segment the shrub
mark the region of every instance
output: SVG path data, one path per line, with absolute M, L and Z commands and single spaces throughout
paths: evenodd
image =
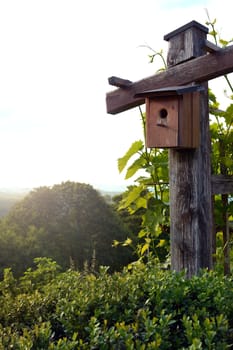
M 107 267 L 101 267 L 97 275 L 70 270 L 64 273 L 59 272 L 59 267 L 51 260 L 39 259 L 35 270 L 27 270 L 22 279 L 16 280 L 8 269 L 3 280 L 0 284 L 0 341 L 2 349 L 101 349 L 193 349 L 227 349 L 233 345 L 233 282 L 231 277 L 226 278 L 214 272 L 202 271 L 201 275 L 187 280 L 184 274 L 161 270 L 153 261 L 145 265 L 138 262 L 120 272 L 109 275 Z

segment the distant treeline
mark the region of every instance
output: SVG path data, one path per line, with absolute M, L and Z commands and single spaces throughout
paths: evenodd
M 16 203 L 24 198 L 30 191 L 31 190 L 25 191 L 6 191 L 1 191 L 0 189 L 0 218 L 6 215 L 10 210 Z M 113 203 L 113 197 L 114 197 L 120 193 L 116 191 L 112 191 L 98 190 L 108 203 Z
M 2 217 L 6 215 L 13 206 L 15 204 L 19 201 L 22 200 L 27 193 L 25 192 L 4 192 L 0 191 L 0 217 Z

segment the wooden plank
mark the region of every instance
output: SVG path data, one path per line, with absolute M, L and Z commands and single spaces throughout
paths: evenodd
M 212 193 L 213 195 L 218 194 L 233 194 L 233 176 L 219 175 L 212 175 Z
M 135 98 L 135 94 L 140 93 L 146 90 L 150 90 L 168 87 L 170 86 L 185 85 L 194 82 L 199 83 L 214 79 L 223 75 L 233 72 L 233 45 L 218 51 L 204 55 L 170 68 L 165 71 L 138 81 L 133 83 L 126 89 L 117 89 L 111 92 L 107 93 L 106 98 L 107 112 L 111 114 L 116 114 L 145 103 L 145 98 Z
M 183 99 L 182 106 L 179 117 L 179 145 L 183 146 L 184 144 L 187 148 L 191 148 L 193 147 L 192 138 L 192 131 L 193 133 L 192 126 L 192 93 L 187 93 L 183 95 Z
M 205 40 L 205 46 L 207 51 L 211 53 L 215 52 L 219 52 L 221 49 L 221 48 L 213 43 L 208 41 L 209 40 Z

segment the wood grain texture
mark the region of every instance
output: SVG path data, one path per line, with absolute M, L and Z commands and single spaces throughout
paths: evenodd
M 169 153 L 170 200 L 171 244 L 171 268 L 176 271 L 186 270 L 187 276 L 190 277 L 197 274 L 201 268 L 212 268 L 212 238 L 213 226 L 212 203 L 211 168 L 210 160 L 211 148 L 209 126 L 208 91 L 208 84 L 206 81 L 203 85 L 204 91 L 200 92 L 200 97 L 199 101 L 195 101 L 196 107 L 200 111 L 199 128 L 199 147 L 192 150 L 181 150 L 171 149 Z M 186 42 L 185 48 L 189 53 L 195 45 L 196 55 L 200 56 L 204 54 L 204 49 L 201 43 L 205 40 L 206 32 L 201 32 L 199 37 L 194 27 L 195 35 L 190 34 L 190 42 Z M 177 47 L 176 56 L 186 57 L 182 51 L 180 41 L 182 42 L 184 34 L 179 33 L 175 39 L 173 36 L 173 45 L 172 58 L 175 55 L 174 48 Z M 194 102 L 190 99 L 187 103 L 186 109 L 189 113 L 189 106 Z M 200 58 L 196 58 L 186 63 L 194 63 Z M 171 61 L 169 51 L 168 53 L 168 65 Z M 176 47 L 174 41 L 176 38 L 178 42 Z M 172 60 L 175 62 L 179 61 L 179 58 Z M 174 70 L 172 66 L 167 72 Z M 190 50 L 186 47 L 190 44 Z M 198 43 L 200 44 L 198 53 Z M 188 28 L 189 32 L 192 29 Z M 201 65 L 198 69 L 201 70 Z M 174 68 L 180 67 L 180 65 Z
M 171 227 L 171 261 L 172 269 L 179 271 L 186 269 L 189 277 L 197 273 L 202 268 L 212 268 L 212 209 L 210 159 L 210 143 L 208 113 L 208 96 L 206 91 L 201 93 L 200 101 L 201 105 L 200 130 L 200 146 L 194 150 L 179 150 L 171 149 L 169 155 L 170 189 L 170 205 Z
M 179 29 L 176 35 L 165 35 L 165 39 L 169 41 L 169 50 L 167 58 L 167 62 L 169 66 L 173 66 L 191 59 L 200 56 L 200 46 L 206 46 L 206 31 L 203 31 L 203 27 L 201 28 L 192 25 L 181 31 Z M 179 54 L 177 55 L 178 50 Z
M 233 194 L 233 176 L 219 175 L 212 175 L 212 193 L 213 195 L 218 194 Z
M 146 141 L 147 147 L 151 148 L 155 147 L 156 148 L 178 147 L 178 115 L 179 103 L 180 97 L 178 100 L 177 96 L 173 96 L 166 98 L 160 98 L 150 99 L 151 102 L 147 101 L 146 108 Z M 161 110 L 167 110 L 167 118 L 160 118 Z
M 129 80 L 124 79 L 117 77 L 113 76 L 108 78 L 108 81 L 110 85 L 122 88 L 127 88 L 132 85 L 132 82 Z
M 229 73 L 233 72 L 233 46 L 229 46 L 216 52 L 205 54 L 201 56 L 172 67 L 165 71 L 138 81 L 133 83 L 126 89 L 117 89 L 106 94 L 106 100 L 107 112 L 111 114 L 116 114 L 145 103 L 145 98 L 135 98 L 135 94 L 140 93 L 146 90 L 162 88 L 172 86 L 189 84 L 193 82 L 199 83 L 207 81 Z M 206 53 L 205 45 L 203 44 L 202 50 Z

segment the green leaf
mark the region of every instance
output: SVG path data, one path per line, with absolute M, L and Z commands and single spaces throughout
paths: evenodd
M 130 204 L 131 204 L 137 200 L 140 195 L 143 189 L 143 186 L 137 186 L 133 187 L 127 195 L 128 196 L 124 198 L 119 208 L 119 210 L 124 209 L 130 206 Z
M 160 240 L 156 247 L 162 247 L 166 244 L 166 240 L 164 239 L 160 239 Z
M 214 37 L 216 37 L 218 33 L 216 32 L 218 31 L 213 30 L 209 32 L 209 36 L 210 35 Z
M 115 240 L 113 240 L 112 246 L 115 247 L 116 247 L 121 243 L 119 241 Z
M 118 168 L 119 172 L 122 172 L 123 168 L 124 169 L 128 162 L 131 157 L 139 151 L 143 149 L 143 144 L 142 140 L 137 140 L 139 141 L 135 141 L 130 147 L 124 156 L 118 159 Z
M 132 177 L 137 171 L 142 169 L 142 168 L 145 164 L 146 161 L 144 157 L 141 156 L 140 158 L 136 159 L 133 163 L 127 170 L 126 174 L 125 179 L 128 179 Z
M 138 210 L 140 208 L 145 208 L 146 210 L 147 206 L 147 199 L 142 197 L 138 197 L 140 198 L 136 199 L 136 204 L 137 208 L 135 209 Z
M 146 243 L 149 244 L 151 243 L 151 239 L 148 237 L 146 237 L 145 240 Z
M 138 234 L 138 238 L 141 238 L 147 235 L 147 232 L 145 230 L 141 230 Z
M 226 120 L 227 125 L 231 125 L 233 121 L 233 104 L 230 104 L 224 114 L 225 122 Z
M 220 39 L 219 41 L 221 45 L 225 47 L 226 46 L 227 46 L 229 42 L 223 39 Z
M 141 250 L 141 254 L 142 256 L 145 252 L 146 251 L 148 250 L 149 246 L 149 245 L 150 244 L 146 243 L 142 246 Z
M 128 238 L 127 238 L 122 245 L 124 246 L 128 246 L 128 245 L 132 244 L 132 239 Z

